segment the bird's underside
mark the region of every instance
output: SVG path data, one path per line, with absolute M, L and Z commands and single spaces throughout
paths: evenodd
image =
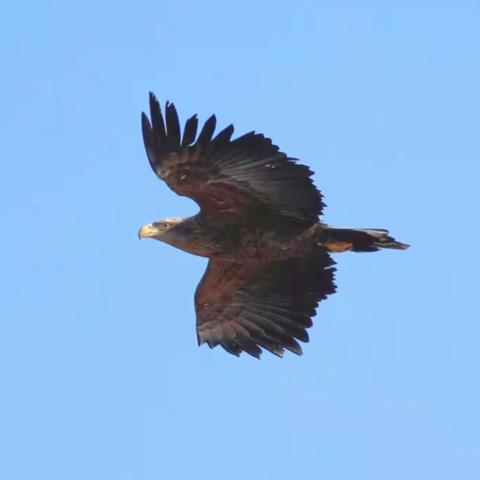
M 391 237 L 386 230 L 333 228 L 318 221 L 323 208 L 322 196 L 311 180 L 312 171 L 285 155 L 268 138 L 252 132 L 231 141 L 234 126 L 229 126 L 214 137 L 215 117 L 209 118 L 198 135 L 196 115 L 187 120 L 182 135 L 175 106 L 167 103 L 164 116 L 154 95 L 150 94 L 151 121 L 142 113 L 142 127 L 147 154 L 153 170 L 176 193 L 190 197 L 200 205 L 200 214 L 189 218 L 166 219 L 143 227 L 138 234 L 142 237 L 152 237 L 193 254 L 209 257 L 208 267 L 195 293 L 198 342 L 214 347 L 220 345 L 230 353 L 237 355 L 244 351 L 256 357 L 260 356 L 263 348 L 279 356 L 287 349 L 299 355 L 303 352 L 298 341 L 307 342 L 309 328 L 319 302 L 335 291 L 333 261 L 329 253 L 348 251 L 367 252 L 384 248 L 403 249 L 408 247 Z

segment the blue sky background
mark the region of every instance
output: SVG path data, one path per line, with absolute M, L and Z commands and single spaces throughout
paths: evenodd
M 0 355 L 0 478 L 5 479 L 223 479 L 477 479 L 480 474 L 479 311 L 478 307 L 479 223 L 480 3 L 473 1 L 247 1 L 235 2 L 214 1 L 81 3 L 23 2 L 3 6 L 0 23 L 1 250 Z M 161 99 L 174 101 L 182 118 L 197 112 L 202 119 L 215 112 L 221 126 L 234 121 L 238 135 L 255 128 L 273 138 L 285 151 L 311 165 L 328 204 L 325 221 L 336 225 L 389 228 L 396 237 L 413 245 L 410 251 L 338 256 L 338 293 L 322 304 L 303 357 L 287 355 L 282 361 L 266 353 L 261 361 L 196 346 L 192 295 L 207 262 L 153 241 L 138 242 L 137 227 L 161 217 L 194 214 L 195 203 L 175 195 L 150 172 L 140 134 L 140 111 L 146 109 L 149 89 Z

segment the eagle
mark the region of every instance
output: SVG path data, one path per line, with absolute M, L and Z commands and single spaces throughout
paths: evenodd
M 199 133 L 197 115 L 189 117 L 182 131 L 174 103 L 167 102 L 163 113 L 155 94 L 149 93 L 150 119 L 142 112 L 141 119 L 143 138 L 149 162 L 154 172 L 178 195 L 191 197 L 201 209 L 194 217 L 166 218 L 141 227 L 138 233 L 139 238 L 152 238 L 193 254 L 208 258 L 208 266 L 195 292 L 196 330 L 199 345 L 205 343 L 211 348 L 221 345 L 230 354 L 239 356 L 243 351 L 259 359 L 264 349 L 280 357 L 286 349 L 298 355 L 302 354 L 300 342 L 309 342 L 307 329 L 311 327 L 319 302 L 335 292 L 333 252 L 372 252 L 381 249 L 407 249 L 408 245 L 397 241 L 384 229 L 355 229 L 334 227 L 319 221 L 324 207 L 323 197 L 312 181 L 313 170 L 284 153 L 264 135 L 253 131 L 233 139 L 234 128 L 231 124 L 215 135 L 216 117 L 212 116 L 204 123 Z

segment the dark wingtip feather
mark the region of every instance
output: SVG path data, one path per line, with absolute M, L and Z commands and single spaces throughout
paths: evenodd
M 145 112 L 142 112 L 141 117 L 142 130 L 145 134 L 146 130 L 148 132 L 150 132 L 152 128 L 149 120 Z
M 148 153 L 148 149 L 151 149 L 153 145 L 152 132 L 152 128 L 149 120 L 147 116 L 143 111 L 141 115 L 141 120 L 142 132 L 144 143 L 147 150 L 147 156 L 149 156 Z
M 225 341 L 220 343 L 221 346 L 229 353 L 238 357 L 239 357 L 242 352 L 242 350 L 239 346 L 239 345 L 234 342 L 229 342 Z M 209 345 L 211 349 L 213 347 Z
M 185 124 L 183 135 L 182 143 L 182 147 L 186 147 L 194 142 L 196 137 L 198 125 L 198 120 L 197 115 L 194 115 L 188 119 Z
M 163 117 L 159 103 L 152 91 L 149 95 L 150 107 L 151 119 L 152 127 L 156 135 L 159 136 L 160 140 L 163 141 L 166 139 L 166 131 Z
M 152 91 L 149 91 L 149 100 L 151 104 L 155 102 L 159 103 L 158 102 L 158 101 L 155 95 Z
M 228 126 L 220 132 L 218 134 L 214 139 L 215 144 L 219 145 L 223 145 L 228 143 L 230 140 L 234 132 L 234 126 L 231 124 Z
M 284 349 L 280 344 L 269 337 L 262 336 L 261 338 L 257 337 L 253 340 L 266 350 L 280 358 L 283 358 L 284 354 Z
M 180 147 L 180 126 L 177 112 L 174 104 L 167 101 L 165 110 L 166 112 L 167 136 L 167 141 L 169 149 L 175 150 Z
M 200 133 L 198 138 L 197 143 L 201 144 L 205 144 L 211 141 L 216 125 L 216 116 L 212 115 L 205 123 Z
M 298 354 L 296 355 L 301 356 L 303 355 L 303 351 L 300 345 L 297 341 L 292 338 L 285 346 L 285 348 L 286 348 L 293 353 Z

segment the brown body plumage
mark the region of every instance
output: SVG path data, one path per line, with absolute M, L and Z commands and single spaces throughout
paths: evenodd
M 319 217 L 323 207 L 322 196 L 312 183 L 310 170 L 284 154 L 265 136 L 251 132 L 232 141 L 233 125 L 213 137 L 216 121 L 214 116 L 207 121 L 198 136 L 196 115 L 187 120 L 182 136 L 175 106 L 167 103 L 164 118 L 154 94 L 150 94 L 151 123 L 142 113 L 142 127 L 148 158 L 153 169 L 176 193 L 190 197 L 198 203 L 201 209 L 197 215 L 187 218 L 166 219 L 141 227 L 138 236 L 155 238 L 190 253 L 211 258 L 195 295 L 198 341 L 213 347 L 219 344 L 232 354 L 239 355 L 243 350 L 259 358 L 262 347 L 281 357 L 285 348 L 299 355 L 302 351 L 298 341 L 308 342 L 307 328 L 311 326 L 317 303 L 335 291 L 333 261 L 328 253 L 350 250 L 364 252 L 386 248 L 403 249 L 408 247 L 390 237 L 387 230 L 371 229 L 358 230 L 334 228 L 320 222 Z

